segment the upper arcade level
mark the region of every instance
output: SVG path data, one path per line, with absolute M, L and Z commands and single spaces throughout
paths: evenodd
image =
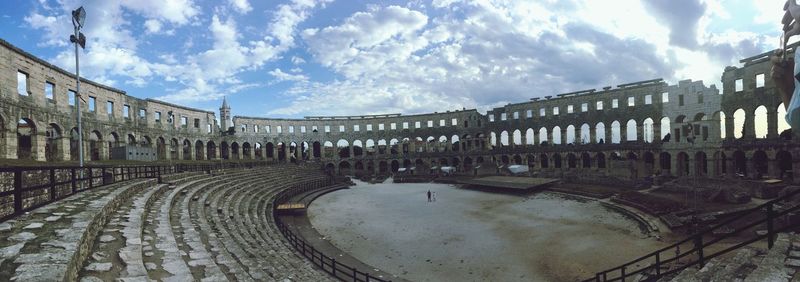
M 145 129 L 199 135 L 218 134 L 215 112 L 195 109 L 152 99 L 141 99 L 129 96 L 124 91 L 82 78 L 81 79 L 81 98 L 76 98 L 76 83 L 74 74 L 34 56 L 0 39 L 0 99 L 6 106 L 2 118 L 6 128 L 14 128 L 13 124 L 20 119 L 27 119 L 39 126 L 54 123 L 65 129 L 76 127 L 74 119 L 75 107 L 79 102 L 83 118 L 88 124 L 126 126 L 140 131 Z

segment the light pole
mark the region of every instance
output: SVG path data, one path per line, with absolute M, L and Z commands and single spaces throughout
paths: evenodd
M 79 165 L 82 169 L 84 165 L 83 139 L 82 132 L 81 111 L 80 106 L 82 99 L 80 89 L 79 62 L 78 46 L 84 49 L 86 40 L 84 35 L 80 31 L 84 23 L 86 15 L 85 9 L 82 6 L 72 12 L 72 21 L 74 28 L 74 34 L 70 36 L 70 42 L 74 43 L 75 49 L 76 75 L 75 74 L 76 82 L 76 104 L 77 120 L 78 136 L 79 158 Z

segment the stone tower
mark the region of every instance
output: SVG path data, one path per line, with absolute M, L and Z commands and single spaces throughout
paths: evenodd
M 224 96 L 222 105 L 219 110 L 220 110 L 220 130 L 224 132 L 228 130 L 230 128 L 229 127 L 233 126 L 231 116 L 231 110 L 227 103 L 226 99 Z

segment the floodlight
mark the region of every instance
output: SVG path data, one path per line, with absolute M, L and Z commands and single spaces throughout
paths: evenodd
M 85 9 L 82 6 L 77 9 L 73 11 L 72 10 L 72 15 L 74 23 L 76 23 L 78 27 L 82 27 L 84 23 L 86 15 Z

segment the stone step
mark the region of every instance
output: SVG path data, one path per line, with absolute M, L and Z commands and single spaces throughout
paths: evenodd
M 76 194 L 38 209 L 31 213 L 4 223 L 11 227 L 0 235 L 0 281 L 56 281 L 76 279 L 81 266 L 87 258 L 97 235 L 116 209 L 130 197 L 143 189 L 155 186 L 155 179 L 137 179 L 117 183 Z

